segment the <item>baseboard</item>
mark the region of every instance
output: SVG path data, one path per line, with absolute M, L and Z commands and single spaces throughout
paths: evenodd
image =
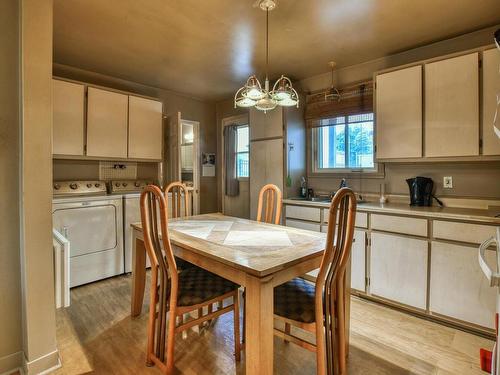
M 25 357 L 23 363 L 23 368 L 24 374 L 29 375 L 40 375 L 47 374 L 61 367 L 61 364 L 58 351 L 57 349 L 52 352 L 30 361 L 28 361 Z
M 22 351 L 17 352 L 0 358 L 0 375 L 9 375 L 17 371 L 20 371 L 23 363 L 23 358 L 24 356 Z

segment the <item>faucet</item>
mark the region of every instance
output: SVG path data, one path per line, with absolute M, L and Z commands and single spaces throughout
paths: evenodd
M 340 183 L 339 189 L 346 187 L 347 187 L 347 182 L 345 178 L 342 178 L 341 182 Z

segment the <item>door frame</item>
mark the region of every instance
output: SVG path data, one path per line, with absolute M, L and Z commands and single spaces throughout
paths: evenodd
M 193 141 L 193 184 L 194 184 L 192 193 L 193 197 L 192 208 L 192 214 L 195 215 L 199 214 L 200 206 L 200 166 L 201 162 L 200 155 L 200 121 L 185 120 L 180 117 L 178 123 L 178 160 L 178 180 L 182 181 L 181 155 L 182 135 L 182 125 L 185 124 L 192 125 L 194 134 Z
M 222 129 L 220 137 L 221 145 L 222 145 L 221 152 L 221 157 L 220 159 L 222 164 L 221 167 L 221 174 L 220 172 L 221 177 L 220 184 L 221 182 L 222 202 L 222 212 L 225 213 L 225 175 L 226 173 L 225 168 L 224 139 L 224 130 L 226 126 L 233 125 L 243 126 L 246 125 L 250 126 L 249 120 L 249 113 L 244 114 L 226 117 L 222 119 Z

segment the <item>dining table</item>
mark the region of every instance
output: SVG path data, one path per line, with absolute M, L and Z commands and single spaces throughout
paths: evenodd
M 300 277 L 319 267 L 325 248 L 326 234 L 284 226 L 265 223 L 213 213 L 173 219 L 169 219 L 168 226 L 170 240 L 175 256 L 240 285 L 245 288 L 245 299 L 244 303 L 246 315 L 245 344 L 245 363 L 246 375 L 269 375 L 273 373 L 273 340 L 274 318 L 273 291 L 275 287 L 296 277 Z M 146 276 L 146 254 L 141 223 L 132 224 L 133 234 L 131 314 L 134 318 L 142 313 Z M 349 291 L 346 291 L 346 330 L 348 338 L 349 326 Z

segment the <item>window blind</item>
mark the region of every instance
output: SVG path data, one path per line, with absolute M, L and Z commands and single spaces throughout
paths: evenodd
M 333 125 L 327 121 L 320 121 L 323 119 L 345 116 L 359 115 L 373 112 L 373 81 L 363 83 L 344 88 L 339 90 L 340 94 L 340 100 L 334 99 L 325 99 L 326 92 L 312 94 L 307 97 L 306 102 L 305 117 L 307 121 L 307 126 L 311 128 L 315 127 L 328 126 Z

